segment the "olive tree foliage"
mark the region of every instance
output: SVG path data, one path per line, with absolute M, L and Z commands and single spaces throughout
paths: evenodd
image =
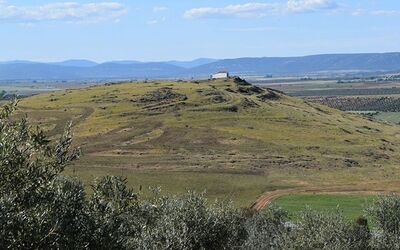
M 61 245 L 78 245 L 85 241 L 85 231 L 87 226 L 85 220 L 87 216 L 84 212 L 85 196 L 83 185 L 75 179 L 65 178 L 59 176 L 67 164 L 79 156 L 79 151 L 71 149 L 71 135 L 68 127 L 57 143 L 52 144 L 41 130 L 29 125 L 26 118 L 13 120 L 9 117 L 16 108 L 17 101 L 16 100 L 2 107 L 0 111 L 0 246 L 11 248 L 23 248 L 27 249 L 49 247 L 57 248 Z M 78 236 L 77 231 L 83 232 Z
M 140 208 L 137 202 L 137 197 L 132 190 L 127 187 L 126 179 L 119 177 L 105 177 L 93 184 L 93 193 L 88 202 L 88 207 L 92 225 L 90 249 L 126 249 L 130 238 L 137 236 L 137 233 L 140 227 L 140 216 L 141 218 Z
M 365 223 L 354 223 L 345 219 L 339 210 L 332 213 L 323 213 L 312 210 L 308 208 L 302 212 L 296 222 L 290 222 L 287 213 L 281 209 L 271 206 L 263 212 L 255 215 L 246 222 L 249 235 L 242 249 L 296 249 L 300 250 L 305 249 L 313 249 L 317 250 L 324 249 L 346 250 L 350 249 L 357 250 L 369 249 L 369 243 L 370 235 L 368 227 Z
M 343 217 L 342 213 L 338 208 L 336 211 L 328 213 L 317 212 L 308 208 L 300 214 L 300 223 L 292 232 L 290 236 L 290 244 L 295 247 L 292 249 L 335 249 L 339 250 L 354 249 L 360 249 L 358 250 L 368 249 L 368 244 L 370 236 L 369 230 L 367 224 L 361 222 L 359 223 L 355 223 L 347 220 Z M 286 247 L 290 250 L 290 245 Z
M 400 197 L 397 195 L 391 194 L 393 195 L 381 196 L 375 203 L 375 204 L 367 209 L 367 213 L 372 217 L 373 223 L 376 227 L 375 232 L 372 239 L 371 246 L 375 249 L 400 249 Z
M 143 226 L 139 236 L 130 242 L 130 248 L 147 249 L 229 249 L 238 248 L 246 237 L 246 232 L 244 226 L 244 217 L 229 203 L 221 203 L 209 204 L 203 194 L 197 194 L 189 191 L 186 195 L 179 197 L 161 197 L 149 202 L 144 202 L 141 207 L 147 221 Z
M 273 206 L 269 206 L 268 208 L 258 213 L 253 214 L 250 218 L 246 220 L 245 224 L 247 233 L 247 238 L 242 247 L 242 249 L 249 249 L 253 250 L 262 249 L 283 249 L 291 244 L 290 237 L 291 232 L 290 225 L 286 224 L 289 218 L 288 213 L 280 208 Z

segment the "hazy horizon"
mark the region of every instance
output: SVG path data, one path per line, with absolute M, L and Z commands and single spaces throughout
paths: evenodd
M 254 56 L 250 57 L 250 56 L 223 58 L 215 58 L 201 57 L 189 59 L 177 59 L 155 60 L 145 61 L 139 60 L 135 58 L 127 59 L 116 59 L 104 61 L 98 61 L 90 59 L 84 58 L 68 58 L 62 59 L 58 61 L 43 61 L 27 59 L 19 59 L 19 58 L 11 60 L 0 61 L 0 63 L 17 62 L 22 62 L 47 63 L 58 63 L 72 61 L 88 61 L 93 62 L 99 64 L 105 63 L 114 62 L 134 61 L 142 63 L 165 62 L 190 62 L 203 59 L 217 60 L 225 60 L 245 58 L 284 58 L 299 57 L 303 57 L 323 55 L 338 55 L 343 54 L 347 55 L 356 54 L 381 54 L 400 53 L 400 51 L 387 51 L 385 52 L 362 52 L 356 53 L 358 52 L 350 53 L 352 52 L 346 53 L 331 53 L 313 54 L 285 56 Z

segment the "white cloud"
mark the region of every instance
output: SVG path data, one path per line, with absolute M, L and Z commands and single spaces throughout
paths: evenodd
M 352 16 L 360 16 L 364 15 L 365 11 L 364 9 L 355 9 L 357 10 L 353 10 L 351 13 Z
M 265 32 L 276 31 L 280 29 L 276 27 L 247 27 L 245 28 L 240 28 L 224 29 L 224 31 L 233 32 Z
M 0 0 L 0 21 L 17 22 L 26 22 L 55 21 L 78 22 L 94 22 L 92 23 L 108 20 L 116 20 L 127 12 L 127 10 L 122 4 L 115 2 L 109 2 L 87 3 L 84 4 L 75 2 L 66 2 L 52 3 L 41 5 L 11 5 L 6 1 Z
M 159 23 L 160 22 L 156 19 L 152 19 L 154 20 L 150 20 L 146 23 L 149 25 L 155 25 Z
M 167 7 L 163 6 L 156 6 L 153 8 L 153 12 L 161 12 L 166 11 L 169 9 Z
M 244 3 L 246 4 L 230 5 L 219 8 L 204 7 L 202 8 L 196 8 L 186 11 L 184 15 L 185 18 L 202 18 L 225 17 L 260 17 L 265 16 L 267 12 L 275 11 L 277 7 L 276 4 L 258 3 Z
M 153 19 L 148 21 L 147 24 L 150 25 L 156 25 L 162 23 L 166 21 L 166 18 L 165 17 L 161 17 L 163 18 Z
M 400 11 L 396 10 L 375 10 L 377 11 L 372 11 L 371 14 L 377 16 L 400 16 Z
M 265 3 L 253 2 L 242 4 L 232 5 L 228 5 L 223 7 L 217 8 L 210 7 L 194 8 L 189 10 L 185 12 L 184 17 L 189 19 L 202 18 L 215 18 L 228 17 L 251 18 L 263 17 L 269 14 L 274 14 L 309 12 L 313 11 L 328 10 L 332 10 L 338 8 L 338 4 L 330 0 L 289 0 L 285 3 Z
M 354 16 L 392 16 L 400 16 L 400 10 L 369 10 L 361 9 L 357 9 L 350 13 Z
M 286 7 L 286 11 L 291 12 L 306 12 L 310 11 L 327 10 L 335 9 L 339 6 L 338 5 L 337 3 L 330 0 L 289 0 L 287 3 Z

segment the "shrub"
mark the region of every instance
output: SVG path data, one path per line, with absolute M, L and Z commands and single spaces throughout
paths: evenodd
M 290 243 L 290 228 L 288 224 L 287 226 L 288 215 L 286 212 L 279 208 L 273 206 L 269 206 L 266 210 L 255 214 L 247 220 L 245 224 L 247 233 L 247 238 L 245 242 L 242 247 L 244 249 L 282 249 Z
M 133 239 L 133 241 L 139 249 L 230 249 L 240 246 L 242 241 L 245 237 L 245 233 L 242 216 L 229 204 L 223 203 L 208 204 L 207 199 L 204 198 L 204 194 L 198 194 L 191 192 L 181 197 L 162 197 L 150 203 L 145 202 L 141 207 L 144 212 L 147 211 L 148 221 L 138 240 Z
M 372 240 L 372 246 L 377 249 L 400 249 L 400 197 L 396 195 L 380 196 L 374 205 L 367 209 L 367 213 L 372 217 L 373 221 L 376 226 L 376 231 Z
M 364 249 L 368 246 L 369 234 L 366 226 L 354 224 L 344 219 L 343 215 L 339 209 L 331 213 L 323 213 L 314 211 L 310 209 L 307 209 L 301 213 L 301 217 L 300 224 L 295 228 L 291 234 L 290 244 L 296 246 L 296 249 Z
M 28 123 L 25 117 L 17 121 L 10 120 L 10 116 L 17 106 L 17 100 L 4 106 L 0 112 L 0 241 L 0 245 L 10 248 L 35 248 L 51 247 L 56 248 L 67 245 L 74 248 L 80 248 L 85 246 L 87 242 L 87 216 L 84 209 L 85 203 L 85 196 L 82 184 L 74 179 L 60 177 L 60 174 L 68 163 L 79 156 L 79 151 L 71 149 L 71 136 L 68 128 L 57 143 L 52 145 L 41 130 L 32 128 Z

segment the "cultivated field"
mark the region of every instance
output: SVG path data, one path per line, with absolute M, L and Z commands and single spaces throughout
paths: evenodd
M 289 80 L 285 80 L 279 79 L 275 82 L 263 83 L 263 85 L 283 91 L 289 95 L 299 97 L 311 102 L 322 104 L 330 107 L 344 111 L 350 111 L 353 113 L 363 114 L 370 118 L 385 122 L 397 124 L 400 122 L 400 81 L 397 79 L 387 80 L 386 77 L 372 77 L 367 79 L 345 80 Z
M 290 213 L 292 217 L 296 218 L 298 215 L 298 211 L 304 210 L 308 207 L 312 208 L 318 211 L 325 212 L 332 212 L 338 209 L 343 212 L 343 215 L 347 218 L 351 219 L 355 219 L 364 214 L 364 209 L 372 205 L 376 197 L 372 195 L 358 195 L 328 194 L 292 194 L 277 198 L 273 203 L 278 206 L 283 208 Z
M 188 189 L 207 190 L 208 196 L 214 198 L 232 198 L 238 206 L 250 206 L 263 192 L 293 188 L 334 188 L 355 191 L 400 191 L 398 164 L 400 144 L 397 139 L 400 135 L 398 126 L 368 120 L 357 114 L 350 114 L 299 99 L 268 89 L 262 89 L 237 80 L 214 81 L 172 82 L 168 81 L 114 84 L 43 94 L 24 99 L 20 103 L 20 113 L 28 113 L 28 118 L 46 127 L 51 135 L 58 135 L 69 120 L 73 121 L 76 144 L 82 147 L 84 155 L 74 166 L 67 170 L 67 174 L 80 176 L 87 182 L 92 182 L 95 177 L 108 174 L 125 175 L 135 189 L 147 194 L 149 186 L 155 187 L 160 186 L 166 193 L 178 193 Z

